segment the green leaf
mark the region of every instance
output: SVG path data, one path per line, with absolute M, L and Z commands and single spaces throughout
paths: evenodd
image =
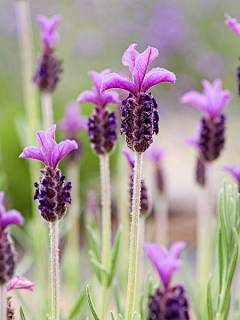
M 78 315 L 80 311 L 82 306 L 85 299 L 85 290 L 82 290 L 80 293 L 79 297 L 73 307 L 68 318 L 69 320 L 73 319 Z
M 111 319 L 114 320 L 115 320 L 112 310 L 111 312 Z
M 221 228 L 219 228 L 218 243 L 218 253 L 219 269 L 219 292 L 221 292 L 222 288 L 223 273 L 224 261 L 222 249 L 222 241 L 221 232 Z
M 108 281 L 108 285 L 109 287 L 112 283 L 116 270 L 118 256 L 119 252 L 121 236 L 122 231 L 122 227 L 120 226 L 119 225 L 118 231 L 116 235 L 116 236 L 112 252 L 112 258 L 110 271 Z
M 123 317 L 120 313 L 119 316 L 119 320 L 123 320 Z
M 208 320 L 213 320 L 213 309 L 212 302 L 211 287 L 211 283 L 212 275 L 211 275 L 208 281 L 207 290 L 207 306 L 208 316 Z
M 100 263 L 101 261 L 98 248 L 98 241 L 95 236 L 94 231 L 90 225 L 88 225 L 87 228 L 87 232 L 89 247 L 93 252 L 96 258 Z
M 98 279 L 102 285 L 106 287 L 107 285 L 108 287 L 108 282 L 109 276 L 108 272 L 104 266 L 103 264 L 99 263 L 96 259 L 92 258 L 91 257 L 90 262 L 94 265 L 94 269 L 96 269 L 96 274 L 98 277 Z M 105 280 L 107 277 L 107 281 Z
M 20 306 L 20 314 L 21 320 L 26 320 L 26 319 L 22 306 Z
M 87 285 L 86 288 L 87 301 L 92 314 L 95 320 L 100 320 L 100 319 L 93 304 L 92 299 L 90 294 L 89 285 Z

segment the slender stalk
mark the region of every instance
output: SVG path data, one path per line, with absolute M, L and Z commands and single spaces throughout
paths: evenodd
M 110 267 L 110 261 L 111 239 L 111 210 L 110 187 L 110 181 L 109 158 L 109 154 L 105 154 L 100 156 L 100 163 L 101 187 L 102 209 L 102 262 L 107 271 Z M 108 288 L 103 287 L 102 300 L 102 310 L 101 319 L 105 319 L 106 317 L 108 297 Z
M 50 235 L 51 257 L 51 276 L 52 298 L 52 320 L 59 320 L 59 282 L 60 284 L 59 277 L 59 244 L 58 225 L 58 221 L 54 222 L 50 222 Z
M 3 320 L 7 319 L 7 293 L 6 286 L 4 285 L 0 285 L 0 319 Z
M 71 192 L 72 204 L 69 208 L 67 218 L 68 223 L 67 228 L 67 238 L 65 260 L 65 271 L 66 283 L 69 290 L 75 287 L 77 289 L 79 284 L 80 276 L 80 230 L 79 219 L 81 210 L 80 205 L 79 188 L 80 190 L 79 177 L 79 162 L 70 162 L 67 169 L 67 176 L 68 180 L 72 182 L 72 190 Z
M 133 188 L 132 211 L 132 218 L 130 236 L 130 247 L 129 260 L 128 283 L 127 296 L 125 314 L 125 320 L 132 320 L 132 314 L 134 310 L 134 302 L 136 290 L 137 264 L 138 266 L 138 253 L 139 231 L 139 226 L 140 206 L 141 186 L 142 164 L 142 154 L 135 152 L 134 176 L 133 179 Z
M 212 219 L 214 215 L 214 195 L 212 175 L 212 164 L 206 163 L 205 165 L 206 179 L 206 183 L 204 187 L 200 190 L 198 207 L 197 216 L 197 272 L 199 284 L 202 288 L 206 283 L 210 272 L 211 248 L 211 231 Z
M 43 130 L 46 131 L 52 126 L 54 122 L 53 117 L 53 112 L 52 99 L 52 95 L 51 93 L 43 92 L 41 94 L 41 100 L 42 114 L 43 126 Z
M 169 228 L 168 207 L 168 202 L 165 194 L 158 194 L 158 195 L 155 200 L 154 205 L 154 211 L 155 215 L 154 220 L 155 227 L 154 233 L 154 237 L 156 242 L 165 246 L 166 247 L 168 247 L 168 243 L 169 241 L 168 236 Z

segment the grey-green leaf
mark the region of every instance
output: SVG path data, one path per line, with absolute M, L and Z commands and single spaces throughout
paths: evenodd
M 92 299 L 90 294 L 89 285 L 87 285 L 86 288 L 87 301 L 92 314 L 95 320 L 100 320 L 100 319 L 93 304 Z

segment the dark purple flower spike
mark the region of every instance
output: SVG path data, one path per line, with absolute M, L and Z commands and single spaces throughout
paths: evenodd
M 140 204 L 141 215 L 147 215 L 149 212 L 149 202 L 147 188 L 144 179 L 142 179 L 141 182 L 141 206 Z M 133 178 L 134 160 L 134 154 L 128 150 L 122 150 L 122 152 L 126 157 L 131 168 L 132 172 L 130 176 L 130 180 L 129 187 L 130 185 L 129 192 L 129 207 L 131 207 L 132 200 L 133 196 Z
M 185 289 L 181 286 L 177 286 L 171 287 L 170 284 L 171 278 L 176 270 L 182 267 L 182 263 L 179 258 L 182 251 L 186 246 L 186 243 L 182 241 L 178 241 L 173 243 L 168 252 L 163 246 L 161 246 L 155 243 L 144 243 L 144 249 L 146 254 L 150 259 L 152 263 L 156 269 L 161 279 L 163 286 L 162 288 L 157 288 L 154 295 L 150 296 L 149 309 L 149 320 L 157 320 L 170 319 L 187 320 L 189 319 L 188 310 L 188 304 L 187 300 L 185 296 Z
M 63 141 L 57 144 L 55 140 L 55 135 L 56 125 L 53 125 L 46 133 L 42 131 L 37 131 L 38 141 L 40 148 L 36 147 L 26 147 L 20 155 L 19 158 L 27 158 L 39 160 L 45 164 L 45 168 L 39 171 L 44 175 L 39 178 L 39 184 L 35 183 L 34 185 L 36 189 L 34 200 L 38 199 L 40 204 L 38 207 L 43 218 L 49 222 L 53 222 L 61 219 L 66 213 L 66 203 L 71 204 L 71 199 L 70 192 L 72 187 L 70 182 L 65 184 L 65 176 L 63 175 L 58 167 L 58 163 L 71 151 L 78 148 L 76 141 L 68 140 Z
M 21 213 L 16 210 L 10 210 L 5 213 L 5 208 L 3 204 L 4 196 L 4 192 L 0 192 L 0 285 L 4 285 L 4 284 L 11 279 L 14 273 L 16 264 L 15 257 L 15 250 L 14 250 L 11 238 L 5 230 L 7 227 L 13 224 L 23 225 L 24 219 L 21 214 Z
M 83 91 L 76 100 L 80 103 L 85 102 L 92 102 L 95 106 L 92 116 L 88 119 L 88 133 L 92 146 L 92 147 L 96 154 L 101 155 L 108 153 L 114 148 L 115 142 L 117 140 L 116 127 L 117 129 L 116 120 L 116 114 L 108 109 L 107 106 L 109 103 L 120 104 L 120 101 L 118 97 L 118 93 L 114 92 L 105 92 L 101 93 L 100 88 L 103 77 L 111 71 L 108 68 L 99 73 L 95 71 L 89 71 L 88 73 L 94 82 L 94 86 L 91 91 Z
M 152 61 L 158 56 L 158 50 L 155 48 L 149 47 L 140 55 L 136 50 L 136 44 L 132 44 L 123 55 L 122 61 L 123 65 L 128 66 L 132 74 L 132 80 L 115 73 L 111 73 L 105 76 L 103 79 L 101 87 L 101 92 L 113 88 L 117 88 L 125 90 L 129 92 L 128 98 L 122 101 L 121 114 L 121 134 L 125 133 L 126 137 L 126 142 L 129 148 L 137 152 L 142 153 L 149 147 L 152 142 L 152 134 L 158 134 L 158 123 L 159 119 L 158 110 L 158 106 L 151 93 L 147 94 L 146 93 L 152 86 L 164 82 L 174 83 L 177 77 L 170 71 L 160 68 L 155 68 L 147 73 L 147 70 Z
M 201 123 L 199 142 L 199 146 L 205 160 L 205 161 L 212 162 L 218 158 L 224 146 L 225 138 L 225 116 L 221 112 L 223 108 L 227 105 L 232 96 L 231 92 L 227 90 L 222 90 L 222 82 L 220 79 L 216 79 L 212 85 L 207 81 L 205 80 L 202 81 L 203 88 L 203 94 L 196 91 L 191 91 L 183 95 L 181 99 L 181 103 L 189 103 L 194 105 L 198 108 L 205 112 L 208 116 L 202 118 Z
M 55 89 L 59 81 L 59 77 L 63 70 L 61 66 L 62 62 L 55 56 L 55 50 L 53 45 L 58 42 L 60 38 L 58 33 L 56 31 L 57 26 L 61 20 L 61 15 L 56 15 L 48 19 L 45 15 L 40 15 L 36 18 L 41 27 L 41 36 L 43 47 L 42 45 L 42 50 L 39 55 L 38 62 L 35 74 L 33 80 L 37 85 L 39 90 L 45 92 L 53 92 Z

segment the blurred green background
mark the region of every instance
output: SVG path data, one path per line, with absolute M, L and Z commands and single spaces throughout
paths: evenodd
M 220 170 L 222 165 L 228 163 L 237 164 L 240 159 L 240 103 L 237 90 L 236 75 L 236 68 L 239 64 L 238 59 L 240 52 L 240 39 L 224 24 L 224 13 L 227 12 L 240 20 L 239 3 L 234 0 L 227 1 L 219 0 L 176 1 L 172 0 L 157 1 L 117 0 L 112 1 L 96 0 L 50 0 L 34 0 L 30 2 L 34 39 L 35 57 L 40 49 L 40 28 L 35 19 L 38 14 L 50 16 L 59 13 L 64 17 L 58 28 L 62 40 L 56 46 L 56 54 L 63 60 L 64 72 L 59 86 L 54 94 L 54 112 L 55 122 L 63 117 L 66 103 L 76 99 L 81 91 L 92 87 L 92 80 L 87 74 L 88 70 L 100 71 L 105 68 L 120 71 L 128 70 L 121 63 L 122 54 L 131 43 L 138 43 L 137 49 L 141 53 L 148 45 L 156 47 L 159 51 L 159 57 L 154 61 L 153 66 L 161 66 L 174 72 L 178 77 L 175 85 L 164 84 L 154 87 L 152 91 L 160 107 L 160 134 L 156 141 L 168 149 L 168 155 L 165 160 L 165 167 L 167 176 L 170 201 L 170 210 L 174 212 L 177 206 L 179 211 L 190 210 L 194 207 L 196 187 L 194 183 L 195 149 L 184 144 L 184 138 L 196 134 L 196 127 L 200 117 L 200 112 L 192 107 L 180 105 L 179 100 L 183 93 L 191 89 L 202 90 L 201 79 L 212 81 L 219 76 L 223 81 L 223 88 L 234 92 L 234 97 L 225 111 L 228 116 L 226 148 L 216 166 L 216 186 L 220 189 L 222 178 L 232 179 Z M 20 210 L 27 219 L 31 214 L 31 202 L 29 177 L 27 160 L 17 159 L 23 148 L 15 125 L 24 115 L 23 100 L 21 84 L 21 72 L 14 6 L 14 0 L 1 0 L 0 27 L 0 125 L 1 160 L 0 171 L 6 174 L 7 182 L 5 188 L 9 197 L 10 207 Z M 85 201 L 87 191 L 98 185 L 98 158 L 92 153 L 86 133 L 81 133 L 85 145 L 81 165 L 81 198 Z M 84 103 L 82 113 L 89 116 L 93 107 Z M 116 152 L 110 159 L 114 175 L 116 166 Z M 57 136 L 58 141 L 64 137 L 58 131 Z M 187 205 L 184 199 L 189 199 Z

